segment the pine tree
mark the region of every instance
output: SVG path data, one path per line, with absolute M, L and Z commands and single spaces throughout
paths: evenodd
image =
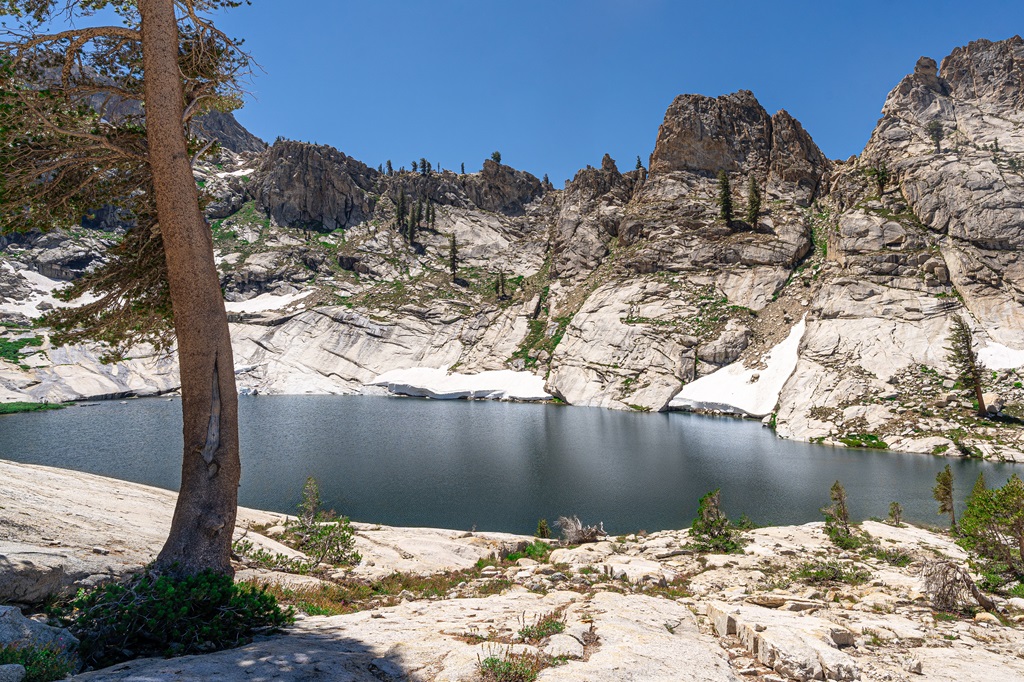
M 191 164 L 211 150 L 195 138 L 194 118 L 210 108 L 227 112 L 241 105 L 241 81 L 248 72 L 249 57 L 215 25 L 223 10 L 239 4 L 225 0 L 141 0 L 137 2 L 92 2 L 45 0 L 7 0 L 1 10 L 4 25 L 0 39 L 0 234 L 35 227 L 47 229 L 81 220 L 82 211 L 109 203 L 131 214 L 135 225 L 109 250 L 99 269 L 77 281 L 68 294 L 95 293 L 95 301 L 52 317 L 57 338 L 64 335 L 108 342 L 110 354 L 119 355 L 143 340 L 166 352 L 172 340 L 177 346 L 177 366 L 182 398 L 180 490 L 167 539 L 149 574 L 188 577 L 207 571 L 232 575 L 231 550 L 240 474 L 236 387 L 231 342 L 220 279 Z
M 970 553 L 972 569 L 984 575 L 988 583 L 1024 583 L 1024 483 L 1015 472 L 1002 488 L 984 489 L 971 493 L 958 528 L 958 544 Z
M 549 525 L 546 519 L 540 519 L 538 522 L 536 531 L 535 532 L 535 537 L 542 539 L 551 539 L 551 533 Z
M 543 177 L 543 181 L 542 181 L 544 186 L 550 186 L 549 176 L 545 173 Z
M 383 174 L 384 170 L 383 171 L 383 166 L 384 165 L 380 164 L 378 166 L 378 172 L 382 174 Z
M 460 165 L 460 174 L 465 174 L 465 165 L 463 161 Z
M 889 519 L 892 524 L 897 527 L 901 527 L 901 521 L 903 510 L 902 505 L 898 502 L 890 502 L 889 511 Z
M 411 169 L 413 173 L 419 172 L 418 171 L 418 162 L 414 159 L 411 164 Z
M 834 544 L 843 549 L 851 549 L 856 547 L 861 543 L 854 535 L 850 525 L 849 513 L 846 490 L 838 479 L 830 489 L 830 498 L 833 504 L 820 510 L 825 518 L 825 531 Z
M 421 157 L 420 162 L 420 170 L 423 175 L 429 175 L 430 169 L 429 162 L 423 157 Z
M 405 219 L 407 210 L 405 192 L 403 187 L 400 191 L 396 207 L 396 227 L 400 232 L 405 230 L 402 229 L 405 224 Z
M 761 209 L 761 194 L 755 178 L 752 174 L 749 179 L 748 188 L 748 194 L 746 216 L 746 222 L 756 229 Z
M 494 151 L 491 156 L 490 159 L 496 163 L 501 164 L 502 156 L 500 152 L 498 151 Z
M 393 176 L 394 172 L 391 160 L 390 159 L 386 161 L 386 172 L 388 176 Z
M 733 210 L 730 182 L 727 173 L 723 170 L 718 174 L 719 195 L 718 202 L 720 210 L 720 216 L 727 226 L 732 224 Z
M 636 164 L 635 169 L 637 170 L 641 170 L 643 169 L 643 165 L 641 159 L 642 158 L 638 155 L 636 159 Z
M 932 491 L 934 499 L 939 503 L 938 514 L 950 514 L 951 531 L 956 532 L 956 521 L 954 501 L 954 478 L 949 464 L 946 464 L 945 468 L 936 475 L 936 484 Z
M 433 230 L 436 226 L 436 208 L 433 204 L 429 204 L 429 227 Z
M 986 479 L 985 481 L 984 471 L 980 471 L 975 483 L 970 496 L 973 497 L 982 493 L 987 490 Z
M 458 258 L 456 237 L 455 237 L 454 233 L 450 235 L 449 242 L 449 267 L 453 283 L 457 280 L 457 268 Z
M 926 129 L 927 134 L 931 138 L 935 145 L 935 153 L 941 153 L 941 142 L 944 136 L 945 131 L 941 123 L 937 120 L 933 120 L 927 124 Z
M 947 340 L 950 344 L 946 347 L 947 353 L 947 360 L 956 373 L 958 382 L 965 388 L 973 391 L 977 404 L 977 414 L 981 417 L 987 417 L 987 409 L 984 401 L 982 379 L 985 369 L 978 359 L 973 347 L 973 337 L 970 329 L 960 315 L 955 315 L 951 321 L 951 331 Z
M 720 553 L 730 553 L 738 550 L 740 546 L 736 538 L 736 532 L 726 515 L 720 509 L 720 489 L 716 489 L 700 498 L 697 515 L 691 526 L 690 536 L 692 545 L 699 550 Z
M 864 171 L 866 176 L 874 180 L 879 198 L 883 196 L 885 188 L 891 178 L 891 174 L 883 160 L 878 166 L 870 167 Z

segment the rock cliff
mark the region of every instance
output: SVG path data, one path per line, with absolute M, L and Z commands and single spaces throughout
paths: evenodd
M 769 115 L 749 90 L 718 97 L 681 95 L 668 107 L 647 168 L 622 173 L 609 155 L 580 172 L 560 190 L 490 159 L 474 174 L 431 169 L 383 173 L 326 146 L 281 140 L 265 150 L 225 126 L 231 140 L 216 162 L 198 168 L 233 326 L 240 387 L 270 393 L 357 392 L 385 370 L 436 367 L 467 373 L 515 368 L 545 378 L 547 392 L 571 404 L 642 410 L 711 409 L 767 418 L 781 436 L 842 445 L 881 445 L 910 451 L 1024 460 L 1024 260 L 1024 41 L 1016 37 L 1001 42 L 979 41 L 953 51 L 939 66 L 927 56 L 890 92 L 864 153 L 845 161 L 829 161 L 797 120 L 783 110 Z M 53 287 L 89 267 L 122 226 L 100 218 L 67 231 L 0 241 L 0 294 L 10 340 L 39 339 L 0 359 L 0 398 L 61 399 L 173 390 L 173 368 L 141 351 L 117 370 L 91 364 L 92 349 L 50 349 L 44 331 L 30 330 L 28 321 L 53 304 Z M 946 340 L 953 315 L 965 315 L 989 371 L 984 383 L 1002 412 L 980 421 L 946 361 Z M 771 353 L 802 322 L 798 353 L 782 367 Z M 736 211 L 728 224 L 720 217 L 718 173 L 725 171 Z M 399 202 L 424 208 L 412 239 L 397 217 Z M 723 382 L 748 398 L 729 403 L 712 387 Z M 683 386 L 721 370 L 720 378 L 702 382 L 673 404 Z M 754 385 L 763 374 L 783 386 L 777 393 Z M 762 197 L 758 215 L 747 215 L 752 187 Z M 450 272 L 452 238 L 456 247 L 456 276 Z

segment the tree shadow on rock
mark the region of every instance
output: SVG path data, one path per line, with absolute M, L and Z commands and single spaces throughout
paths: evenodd
M 260 682 L 272 680 L 276 682 L 297 682 L 309 680 L 328 682 L 398 682 L 409 680 L 412 673 L 398 656 L 387 653 L 387 643 L 375 649 L 367 643 L 339 634 L 342 628 L 323 620 L 324 632 L 286 631 L 282 634 L 262 637 L 245 646 L 206 654 L 164 659 L 153 658 L 133 660 L 107 668 L 79 675 L 73 679 L 91 682 L 152 682 L 156 680 L 200 680 L 213 679 L 223 682 Z

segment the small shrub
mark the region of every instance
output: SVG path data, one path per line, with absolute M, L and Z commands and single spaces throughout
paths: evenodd
M 890 524 L 896 527 L 902 527 L 901 519 L 902 517 L 903 509 L 901 504 L 895 501 L 890 503 L 889 510 L 889 517 L 888 517 Z
M 850 524 L 846 491 L 838 479 L 830 489 L 830 498 L 833 504 L 820 510 L 825 518 L 825 532 L 834 544 L 842 549 L 854 549 L 859 547 L 863 544 L 863 540 L 855 535 Z
M 565 624 L 562 614 L 556 611 L 545 614 L 539 615 L 536 619 L 533 625 L 525 625 L 518 631 L 520 636 L 527 642 L 536 642 L 552 635 L 563 632 L 565 628 Z
M 542 563 L 546 562 L 552 550 L 549 544 L 537 540 L 526 546 L 522 551 L 509 554 L 506 558 L 508 562 L 514 562 L 521 558 L 528 558 Z
M 720 508 L 720 489 L 716 489 L 704 495 L 699 502 L 697 516 L 691 525 L 691 529 L 689 545 L 699 551 L 719 553 L 733 553 L 741 550 L 741 545 L 738 539 L 738 534 Z
M 908 567 L 913 561 L 913 555 L 899 548 L 887 548 L 875 547 L 867 552 L 867 554 L 892 565 L 898 567 Z
M 321 509 L 321 501 L 318 484 L 313 477 L 309 477 L 304 486 L 296 518 L 285 523 L 285 532 L 281 538 L 284 543 L 307 554 L 308 561 L 293 559 L 281 554 L 274 554 L 261 550 L 254 550 L 252 543 L 241 539 L 233 544 L 234 551 L 267 568 L 297 573 L 307 573 L 314 570 L 322 563 L 333 565 L 356 565 L 363 559 L 355 549 L 355 537 L 350 521 L 347 517 L 337 515 L 334 511 L 326 512 Z
M 540 519 L 538 522 L 536 531 L 535 536 L 542 539 L 551 539 L 551 532 L 548 524 L 547 519 Z
M 550 666 L 551 662 L 547 657 L 539 653 L 514 653 L 510 647 L 497 656 L 491 655 L 479 662 L 481 678 L 484 682 L 534 682 L 541 670 Z
M 0 647 L 0 665 L 17 664 L 22 666 L 27 670 L 23 682 L 48 682 L 65 678 L 77 670 L 77 660 L 73 655 L 58 647 L 42 647 L 9 645 Z
M 86 664 L 103 667 L 141 656 L 174 656 L 231 648 L 248 642 L 256 633 L 276 629 L 293 621 L 292 609 L 282 610 L 274 597 L 262 589 L 243 584 L 235 584 L 231 576 L 209 572 L 179 578 L 146 571 L 100 587 L 88 593 L 82 591 L 71 604 L 70 625 L 72 631 L 80 640 L 80 654 Z
M 870 578 L 870 572 L 833 560 L 827 561 L 818 561 L 805 563 L 791 575 L 792 579 L 811 584 L 843 583 L 853 585 L 861 585 Z

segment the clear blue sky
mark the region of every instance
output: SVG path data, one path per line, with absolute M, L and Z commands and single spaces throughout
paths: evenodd
M 270 142 L 277 136 L 329 144 L 373 166 L 390 158 L 397 168 L 423 156 L 449 169 L 475 171 L 492 151 L 500 150 L 506 163 L 550 178 L 558 186 L 585 164 L 597 165 L 608 151 L 626 171 L 640 154 L 646 165 L 666 108 L 677 94 L 698 93 L 715 96 L 746 88 L 752 90 L 770 114 L 783 107 L 800 120 L 829 158 L 843 158 L 861 152 L 888 93 L 923 54 L 940 61 L 953 48 L 978 38 L 1002 40 L 1024 30 L 1024 3 L 1020 0 L 755 1 L 623 0 L 290 0 L 254 0 L 253 5 L 225 12 L 219 25 L 242 39 L 264 69 L 251 84 L 252 99 L 236 116 L 252 131 Z

